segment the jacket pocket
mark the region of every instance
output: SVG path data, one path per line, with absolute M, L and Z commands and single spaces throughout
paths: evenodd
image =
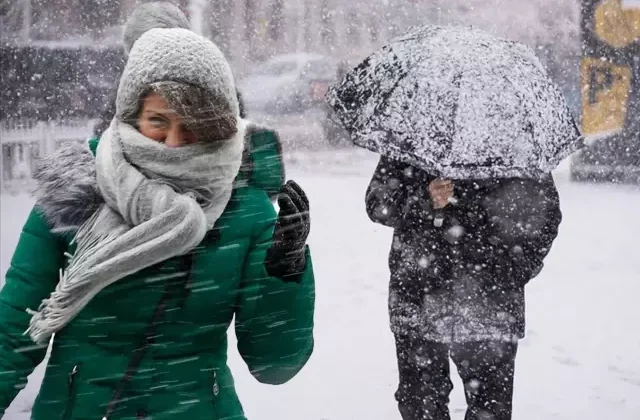
M 68 375 L 68 386 L 67 399 L 62 417 L 60 418 L 63 420 L 70 420 L 72 416 L 73 410 L 75 405 L 77 390 L 77 384 L 78 380 L 77 378 L 79 370 L 79 365 L 75 365 L 71 371 Z

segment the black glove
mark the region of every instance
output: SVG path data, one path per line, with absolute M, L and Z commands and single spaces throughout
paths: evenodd
M 300 275 L 304 270 L 306 265 L 305 254 L 306 241 L 310 231 L 309 201 L 301 187 L 296 182 L 289 180 L 280 190 L 278 201 L 280 209 L 273 236 L 273 244 L 267 253 L 265 262 L 267 273 L 272 277 L 277 277 L 283 280 L 296 282 L 300 280 Z

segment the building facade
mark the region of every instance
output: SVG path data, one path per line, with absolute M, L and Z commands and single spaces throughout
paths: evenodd
M 579 49 L 577 17 L 580 10 L 573 0 L 375 0 L 367 2 L 352 0 L 168 0 L 178 5 L 189 16 L 194 30 L 214 40 L 226 54 L 238 74 L 243 74 L 254 64 L 278 54 L 301 52 L 313 52 L 351 61 L 362 58 L 391 38 L 415 24 L 432 23 L 473 25 L 497 34 L 525 42 L 541 51 L 541 56 L 552 68 L 555 60 L 564 66 L 565 49 L 574 55 Z M 121 26 L 137 3 L 150 0 L 4 0 L 0 5 L 0 32 L 4 40 L 8 38 L 22 42 L 38 42 L 44 40 L 72 39 L 84 43 L 116 43 L 120 42 Z
M 389 11 L 382 1 L 372 2 L 365 7 L 361 2 L 338 0 L 215 0 L 209 2 L 202 16 L 203 24 L 203 33 L 220 45 L 234 65 L 239 73 L 243 73 L 251 65 L 279 54 L 302 52 L 313 52 L 327 55 L 339 59 L 345 59 L 361 57 L 380 45 L 401 26 L 391 21 Z
M 171 0 L 189 16 L 195 30 L 212 39 L 222 48 L 239 73 L 243 73 L 253 64 L 278 54 L 301 52 L 314 52 L 328 55 L 334 58 L 360 58 L 412 23 L 418 23 L 418 16 L 424 16 L 422 2 L 406 0 L 392 7 L 387 0 L 373 0 L 367 4 L 350 0 Z M 112 42 L 117 44 L 123 22 L 139 0 L 7 0 L 2 7 L 2 40 L 21 43 L 46 42 L 80 42 L 84 44 Z

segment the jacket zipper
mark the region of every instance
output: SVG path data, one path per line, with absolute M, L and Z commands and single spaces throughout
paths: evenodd
M 212 396 L 213 410 L 215 418 L 215 419 L 219 419 L 220 417 L 218 410 L 218 396 L 220 392 L 220 388 L 217 379 L 217 370 L 214 369 L 213 374 Z
M 62 419 L 67 420 L 71 419 L 72 412 L 75 405 L 76 395 L 76 378 L 78 371 L 78 365 L 75 365 L 71 371 L 68 376 L 68 393 L 67 400 L 64 412 Z
M 219 385 L 217 381 L 217 373 L 214 369 L 213 376 L 213 387 L 212 389 L 214 397 L 217 397 L 219 394 L 220 388 L 219 390 Z

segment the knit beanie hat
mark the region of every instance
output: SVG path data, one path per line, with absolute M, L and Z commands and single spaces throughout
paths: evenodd
M 201 140 L 211 141 L 224 140 L 237 133 L 240 119 L 238 102 L 234 80 L 230 66 L 219 48 L 211 41 L 187 29 L 175 28 L 168 29 L 156 28 L 145 32 L 133 45 L 121 78 L 116 99 L 116 118 L 124 121 L 137 116 L 143 97 L 152 92 L 159 93 L 180 116 L 184 117 L 184 124 Z

